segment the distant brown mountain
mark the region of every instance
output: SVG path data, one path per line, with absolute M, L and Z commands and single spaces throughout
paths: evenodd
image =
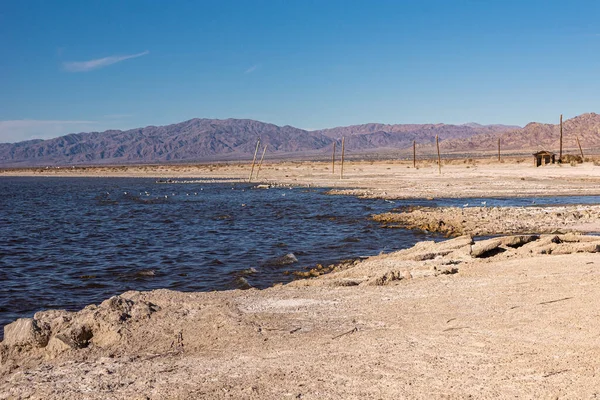
M 268 157 L 292 157 L 308 156 L 323 157 L 330 152 L 334 142 L 345 136 L 345 147 L 350 154 L 376 154 L 380 151 L 395 151 L 412 146 L 412 140 L 422 143 L 432 143 L 437 135 L 443 140 L 472 137 L 477 135 L 494 134 L 516 128 L 511 126 L 454 125 L 441 124 L 405 125 L 367 124 L 313 131 L 308 131 L 288 126 L 282 126 L 246 119 L 193 119 L 181 123 L 158 127 L 152 126 L 124 131 L 115 130 L 72 134 L 48 140 L 36 140 L 10 144 L 0 144 L 0 166 L 66 165 L 81 164 L 119 164 L 204 161 L 248 159 L 253 155 L 257 139 L 261 139 L 262 146 L 268 145 Z
M 529 123 L 523 128 L 516 129 L 503 132 L 497 132 L 445 141 L 443 147 L 443 152 L 472 152 L 493 151 L 497 150 L 497 143 L 500 138 L 502 150 L 512 150 L 516 152 L 523 152 L 543 150 L 558 152 L 560 147 L 560 124 Z M 578 137 L 583 148 L 588 149 L 600 146 L 600 114 L 586 113 L 570 119 L 563 121 L 563 150 L 578 150 L 576 139 Z
M 491 134 L 508 131 L 519 127 L 514 126 L 494 125 L 487 126 L 475 124 L 456 125 L 442 124 L 399 124 L 391 125 L 385 124 L 372 123 L 368 124 L 357 125 L 327 129 L 317 131 L 330 138 L 335 139 L 346 137 L 346 149 L 360 151 L 380 149 L 401 149 L 411 147 L 414 140 L 421 144 L 434 143 L 436 135 L 442 140 L 467 138 L 484 134 Z

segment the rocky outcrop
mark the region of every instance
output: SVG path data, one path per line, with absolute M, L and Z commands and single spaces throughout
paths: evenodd
M 600 218 L 600 206 L 594 205 L 584 206 L 575 206 L 537 207 L 469 207 L 465 208 L 455 207 L 432 207 L 412 208 L 402 212 L 393 212 L 374 215 L 373 219 L 390 228 L 398 227 L 443 233 L 449 236 L 455 236 L 467 234 L 476 236 L 502 234 L 523 234 L 535 232 L 544 233 L 565 233 L 569 231 L 584 232 L 588 229 L 595 230 L 597 222 Z M 533 238 L 522 236 L 511 246 L 520 246 Z
M 570 234 L 566 235 L 514 235 L 482 240 L 474 242 L 471 236 L 467 235 L 440 242 L 419 242 L 412 248 L 369 258 L 365 260 L 341 264 L 328 269 L 329 273 L 322 275 L 306 275 L 319 277 L 315 279 L 307 279 L 291 282 L 290 286 L 386 286 L 403 280 L 457 274 L 461 267 L 482 259 L 497 260 L 499 257 L 509 259 L 528 257 L 532 254 L 541 255 L 560 255 L 576 253 L 597 253 L 600 249 L 600 237 Z
M 159 306 L 148 302 L 137 300 L 138 292 L 129 292 L 119 296 L 115 296 L 105 301 L 98 306 L 91 305 L 78 312 L 71 312 L 63 310 L 49 310 L 36 313 L 33 318 L 22 318 L 4 327 L 4 340 L 1 345 L 14 351 L 41 351 L 48 357 L 53 357 L 65 351 L 85 348 L 92 344 L 99 347 L 106 347 L 121 341 L 129 326 L 133 323 L 150 318 L 152 314 L 160 310 Z

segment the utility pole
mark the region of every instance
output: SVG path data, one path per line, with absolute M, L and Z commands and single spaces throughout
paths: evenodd
M 332 174 L 335 173 L 335 157 L 336 147 L 336 143 L 334 140 L 333 144 L 332 159 Z
M 438 164 L 439 174 L 441 174 L 441 159 L 440 154 L 439 141 L 439 137 L 440 136 L 436 135 L 436 142 L 438 158 Z
M 501 159 L 500 146 L 500 138 L 498 138 L 498 160 L 500 163 Z
M 253 172 L 255 165 L 260 142 L 260 139 L 258 139 L 256 145 L 256 147 L 253 159 L 251 170 L 248 182 L 250 183 L 252 178 Z
M 562 163 L 562 159 L 563 143 L 563 116 L 561 113 L 560 118 L 560 146 L 559 159 L 559 163 Z
M 341 158 L 341 166 L 340 179 L 343 179 L 344 160 L 345 146 L 345 137 L 342 137 L 342 141 Z

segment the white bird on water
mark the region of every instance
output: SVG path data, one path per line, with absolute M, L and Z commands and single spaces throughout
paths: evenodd
M 469 205 L 469 203 L 465 203 L 464 205 L 463 203 L 463 207 L 468 207 Z
M 487 201 L 482 201 L 481 204 L 485 207 L 487 203 Z

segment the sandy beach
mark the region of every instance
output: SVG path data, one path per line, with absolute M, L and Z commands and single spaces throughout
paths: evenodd
M 440 243 L 422 242 L 410 249 L 331 267 L 331 273 L 263 290 L 185 293 L 164 290 L 125 293 L 77 312 L 45 311 L 7 326 L 0 350 L 0 399 L 142 399 L 235 398 L 266 399 L 519 398 L 597 398 L 599 344 L 597 303 L 600 298 L 600 273 L 597 268 L 600 238 L 579 233 L 596 230 L 598 206 L 583 206 L 576 209 L 532 211 L 474 208 L 464 217 L 465 210 L 410 210 L 405 216 L 392 216 L 383 223 L 420 228 L 446 217 L 444 225 L 455 227 L 448 234 L 463 235 Z M 440 175 L 435 163 L 420 164 L 417 169 L 405 161 L 346 163 L 342 180 L 327 163 L 284 163 L 263 165 L 257 183 L 329 187 L 334 194 L 390 198 L 600 195 L 600 168 L 591 163 L 534 168 L 529 158 L 501 163 L 490 161 L 456 161 L 444 164 Z M 248 179 L 249 164 L 225 165 L 90 168 L 82 169 L 3 170 L 2 176 L 136 176 L 177 179 Z M 519 234 L 473 242 L 470 234 Z

